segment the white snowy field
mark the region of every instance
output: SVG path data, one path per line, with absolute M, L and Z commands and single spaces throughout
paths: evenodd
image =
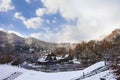
M 83 70 L 79 71 L 73 71 L 65 72 L 51 73 L 47 73 L 38 71 L 28 70 L 21 68 L 15 67 L 8 65 L 4 64 L 6 65 L 0 65 L 0 80 L 4 79 L 8 77 L 15 72 L 21 72 L 22 74 L 16 77 L 15 80 L 70 80 L 74 78 L 74 79 L 77 78 L 78 78 L 84 73 L 82 72 L 86 73 L 98 68 L 104 66 L 104 62 L 102 61 L 100 62 L 99 62 Z M 83 79 L 84 80 L 101 80 L 99 79 L 103 77 L 106 78 L 106 80 L 116 80 L 112 77 L 114 77 L 110 72 L 112 71 L 108 70 L 106 71 L 93 76 Z

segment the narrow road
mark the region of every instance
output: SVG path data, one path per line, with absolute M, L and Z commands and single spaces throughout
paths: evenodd
M 14 73 L 7 77 L 1 80 L 14 80 L 23 73 L 21 72 L 14 72 Z

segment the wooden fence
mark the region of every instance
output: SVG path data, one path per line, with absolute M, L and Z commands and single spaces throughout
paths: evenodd
M 99 73 L 103 72 L 110 69 L 108 68 L 110 67 L 104 66 L 99 68 L 98 68 L 87 73 L 84 73 L 83 71 L 83 75 L 78 78 L 74 78 L 70 80 L 81 80 L 95 75 Z

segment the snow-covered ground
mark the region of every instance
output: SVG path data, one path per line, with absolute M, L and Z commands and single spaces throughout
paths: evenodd
M 99 62 L 83 70 L 79 71 L 73 71 L 65 72 L 51 73 L 39 72 L 41 71 L 37 72 L 39 71 L 28 70 L 21 68 L 15 67 L 8 65 L 0 65 L 0 80 L 5 79 L 7 77 L 8 77 L 15 72 L 19 72 L 23 73 L 18 76 L 17 77 L 15 80 L 70 80 L 74 78 L 74 79 L 77 78 L 79 78 L 82 74 L 83 76 L 83 72 L 86 73 L 98 68 L 104 66 L 104 62 L 102 61 L 100 62 Z M 84 80 L 100 80 L 101 77 L 106 78 L 106 80 L 116 80 L 112 77 L 114 77 L 110 72 L 112 71 L 108 70 L 107 71 L 99 73 L 99 74 L 83 79 Z

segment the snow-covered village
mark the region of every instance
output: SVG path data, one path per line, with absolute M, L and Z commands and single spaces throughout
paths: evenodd
M 120 0 L 0 0 L 0 80 L 120 80 L 120 16 L 119 18 L 120 10 Z

